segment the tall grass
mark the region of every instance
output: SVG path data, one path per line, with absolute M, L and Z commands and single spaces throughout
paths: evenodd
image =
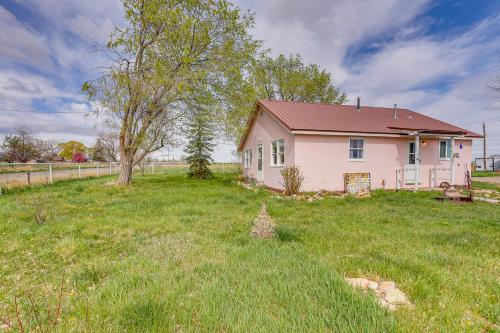
M 59 331 L 118 331 L 192 331 L 273 332 L 296 331 L 322 332 L 459 331 L 485 331 L 499 319 L 499 225 L 500 207 L 483 203 L 457 205 L 435 201 L 432 193 L 376 193 L 369 199 L 327 199 L 310 203 L 291 200 L 277 200 L 264 190 L 250 191 L 235 185 L 235 175 L 217 174 L 216 179 L 201 181 L 187 179 L 181 171 L 136 177 L 133 185 L 127 187 L 107 185 L 108 179 L 94 179 L 61 183 L 0 196 L 0 311 L 10 309 L 13 298 L 32 288 L 35 297 L 43 297 L 45 290 L 56 290 L 63 270 L 68 278 Z M 374 298 L 352 289 L 343 282 L 343 276 L 361 276 L 394 280 L 408 295 L 416 308 L 388 313 L 377 305 Z M 20 198 L 34 193 L 50 195 L 50 218 L 43 226 L 30 223 L 23 208 L 15 204 Z M 263 202 L 267 203 L 269 212 L 277 224 L 277 237 L 271 240 L 253 239 L 249 232 Z

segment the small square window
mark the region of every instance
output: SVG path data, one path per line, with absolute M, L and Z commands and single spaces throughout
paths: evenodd
M 441 140 L 439 143 L 439 155 L 440 159 L 450 159 L 451 157 L 451 140 Z
M 280 140 L 272 141 L 271 144 L 271 166 L 283 166 L 285 162 L 284 144 L 284 140 L 282 139 Z
M 350 139 L 349 154 L 349 159 L 354 160 L 363 160 L 364 158 L 364 139 Z

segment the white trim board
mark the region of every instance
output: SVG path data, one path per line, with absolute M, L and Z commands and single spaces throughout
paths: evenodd
M 312 135 L 335 136 L 348 136 L 371 137 L 385 137 L 408 138 L 412 138 L 415 136 L 412 134 L 390 134 L 376 133 L 354 132 L 342 132 L 320 131 L 309 131 L 297 130 L 293 130 L 289 132 L 297 135 Z M 451 139 L 451 136 L 445 136 L 434 134 L 428 134 L 426 135 L 420 134 L 417 135 L 422 136 L 438 139 Z M 471 137 L 455 137 L 456 139 L 463 140 L 471 140 L 476 139 Z

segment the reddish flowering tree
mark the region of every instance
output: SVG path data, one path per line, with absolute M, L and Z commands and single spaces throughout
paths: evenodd
M 83 163 L 87 162 L 87 158 L 84 153 L 80 152 L 76 152 L 73 154 L 72 161 L 72 162 L 77 163 Z

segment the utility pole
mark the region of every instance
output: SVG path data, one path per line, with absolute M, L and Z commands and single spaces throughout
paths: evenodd
M 483 171 L 487 171 L 487 162 L 486 157 L 487 159 L 486 146 L 486 126 L 484 122 L 482 123 L 483 129 L 483 164 L 484 168 Z

